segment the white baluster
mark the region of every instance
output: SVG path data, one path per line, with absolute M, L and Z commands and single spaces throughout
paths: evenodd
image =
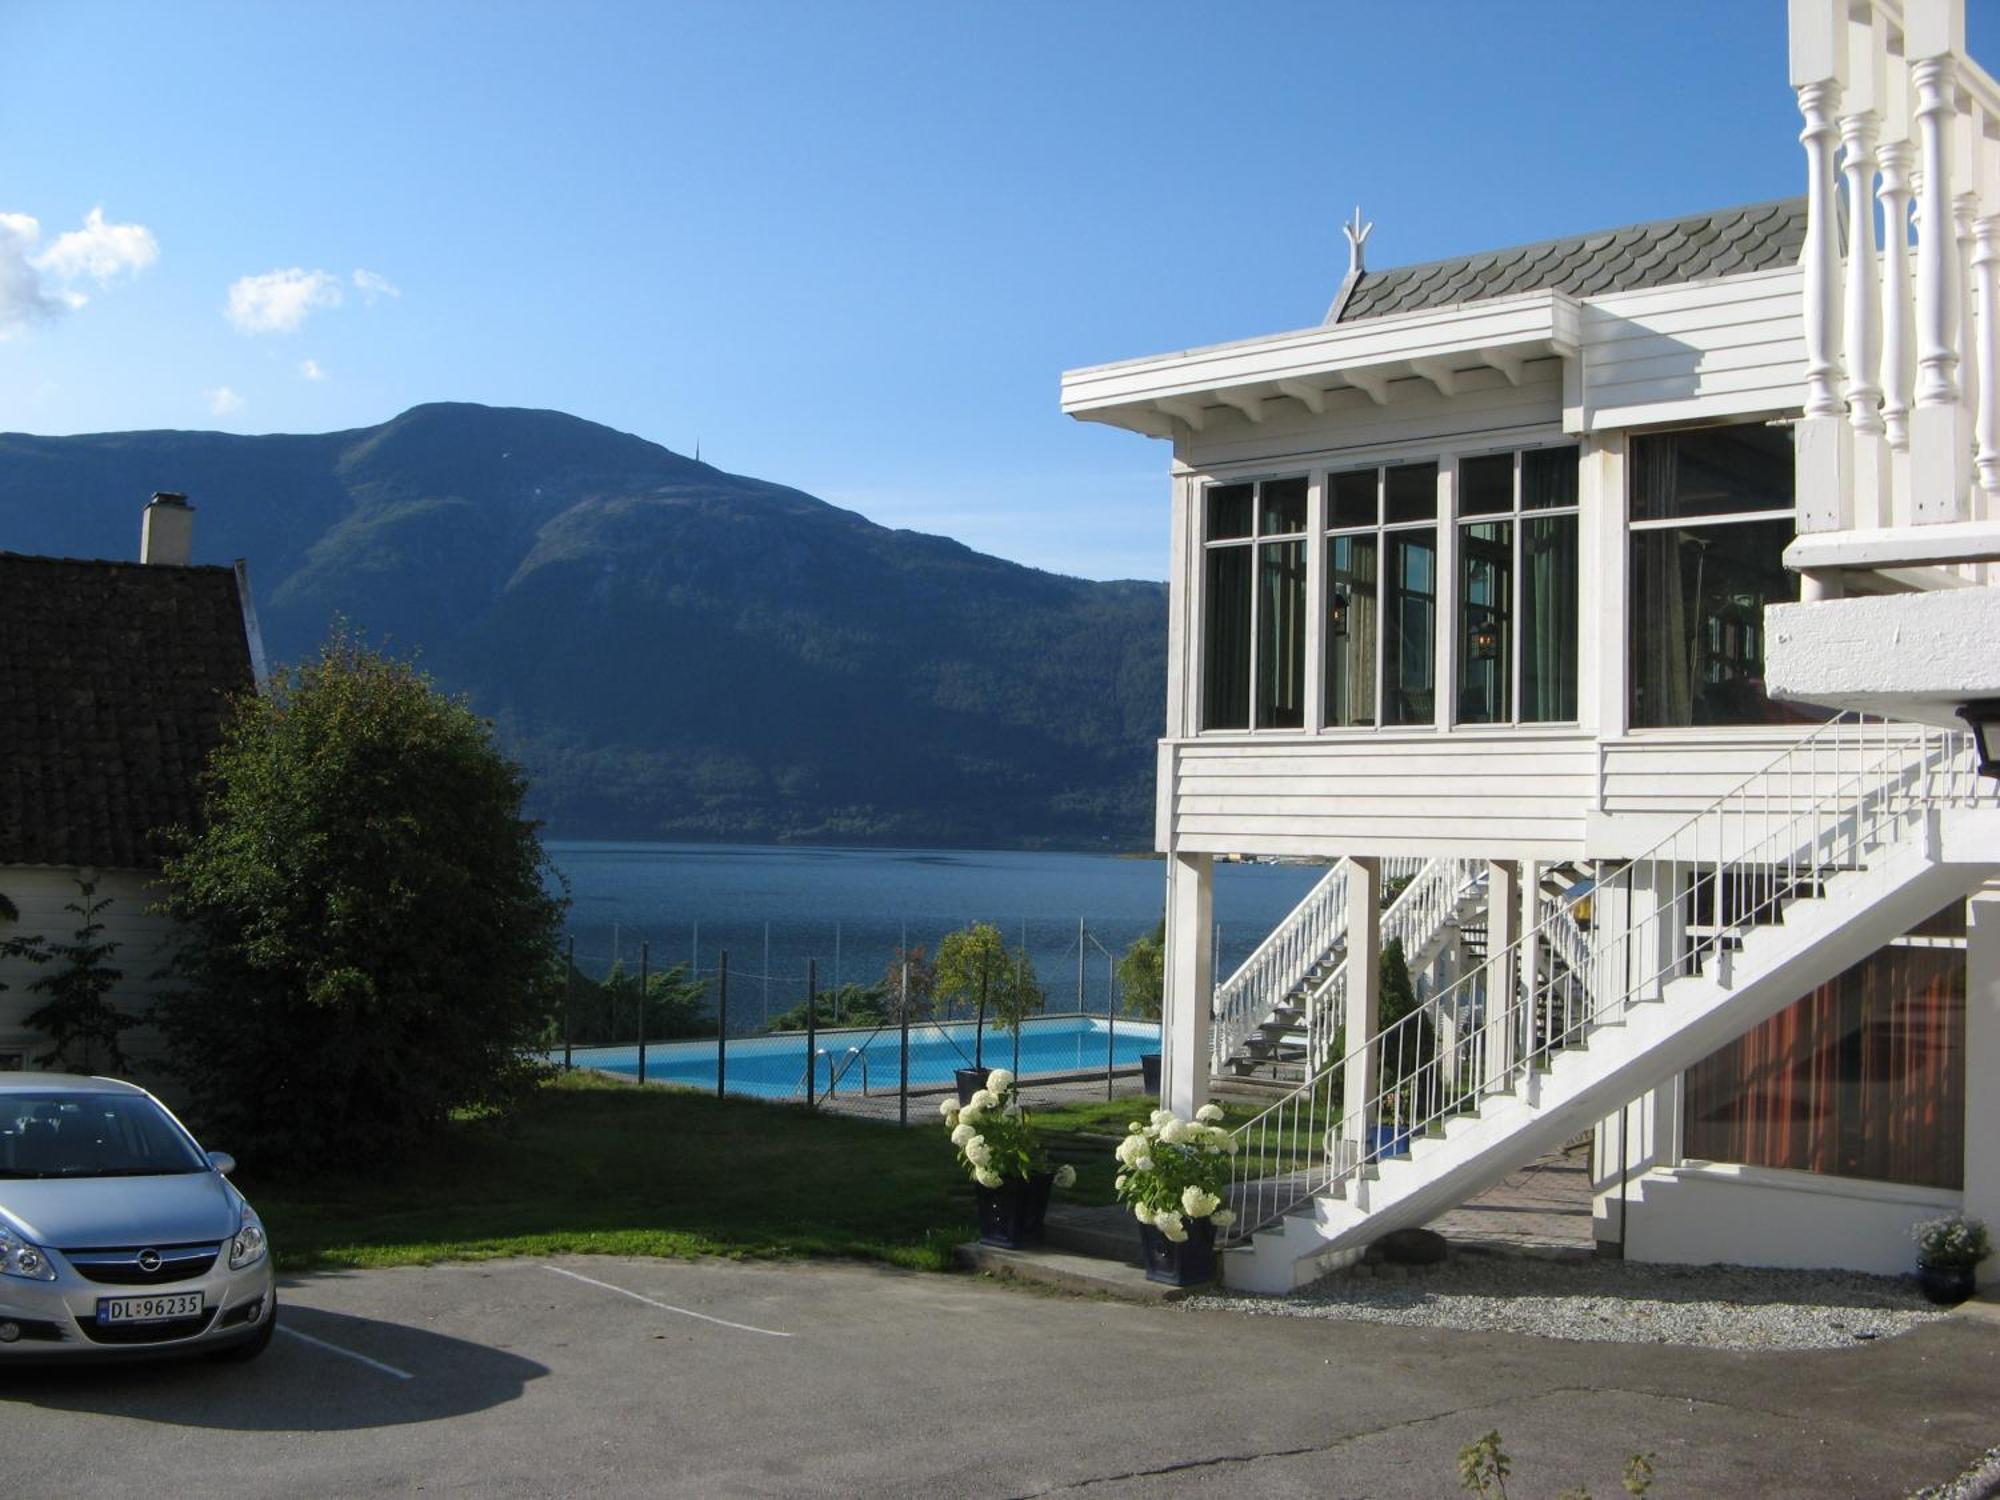
M 1912 401 L 1915 358 L 1912 331 L 1912 287 L 1909 246 L 1909 228 L 1912 197 L 1911 170 L 1915 157 L 1915 145 L 1905 139 L 1886 142 L 1880 150 L 1880 198 L 1884 225 L 1881 369 L 1882 414 L 1889 445 L 1898 452 L 1907 452 L 1909 437 L 1908 416 Z
M 1977 308 L 1972 292 L 1973 283 L 1974 227 L 1978 212 L 1977 193 L 1961 192 L 1953 198 L 1953 222 L 1957 245 L 1958 296 L 1957 303 L 1960 312 L 1958 333 L 1961 403 L 1968 413 L 1980 412 L 1982 387 L 1978 347 L 1980 341 Z M 1960 144 L 1965 145 L 1964 133 L 1960 132 Z M 1969 153 L 1960 153 L 1962 162 Z
M 1973 292 L 1977 315 L 1976 361 L 1980 395 L 1977 409 L 1977 472 L 1985 517 L 2000 515 L 2000 338 L 1995 337 L 2000 331 L 2000 212 L 1975 218 L 1972 263 Z
M 1956 244 L 1950 204 L 1949 125 L 1954 112 L 1951 95 L 1956 61 L 1948 55 L 1921 59 L 1911 69 L 1918 96 L 1919 159 L 1922 176 L 1919 204 L 1916 293 L 1919 357 L 1916 399 L 1918 408 L 1954 405 L 1958 399 L 1956 331 Z
M 1850 423 L 1858 433 L 1880 434 L 1885 430 L 1881 411 L 1882 389 L 1878 382 L 1882 331 L 1879 299 L 1879 270 L 1874 211 L 1874 191 L 1878 121 L 1872 110 L 1844 115 L 1840 121 L 1844 172 L 1848 193 L 1848 263 L 1845 310 L 1847 379 L 1844 392 Z
M 1800 137 L 1808 158 L 1807 220 L 1803 258 L 1807 396 L 1803 410 L 1806 418 L 1838 416 L 1842 409 L 1836 392 L 1840 380 L 1837 223 L 1834 210 L 1835 180 L 1833 149 L 1838 136 L 1833 119 L 1842 89 L 1836 80 L 1808 83 L 1798 89 L 1799 106 L 1806 123 Z

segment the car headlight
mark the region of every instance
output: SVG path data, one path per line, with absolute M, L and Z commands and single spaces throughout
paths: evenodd
M 230 1246 L 228 1264 L 233 1271 L 253 1264 L 262 1259 L 267 1252 L 266 1236 L 260 1222 L 246 1209 L 239 1229 Z
M 56 1270 L 46 1252 L 0 1224 L 0 1274 L 38 1281 L 52 1281 L 56 1279 Z

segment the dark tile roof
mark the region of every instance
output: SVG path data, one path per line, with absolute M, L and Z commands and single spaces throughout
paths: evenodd
M 1805 232 L 1805 199 L 1797 198 L 1695 215 L 1410 266 L 1363 272 L 1336 307 L 1334 320 L 1343 324 L 1386 314 L 1415 312 L 1523 292 L 1554 289 L 1579 296 L 1643 289 L 1788 265 L 1798 261 Z
M 0 552 L 0 862 L 133 868 L 156 867 L 163 851 L 158 829 L 194 820 L 198 810 L 198 774 L 219 736 L 225 697 L 252 684 L 252 666 L 236 579 L 232 569 L 41 558 Z

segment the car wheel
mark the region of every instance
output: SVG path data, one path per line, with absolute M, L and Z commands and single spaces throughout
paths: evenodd
M 271 1300 L 271 1306 L 258 1331 L 250 1339 L 215 1352 L 209 1356 L 213 1361 L 227 1363 L 241 1363 L 254 1360 L 268 1348 L 276 1331 L 278 1313 L 277 1300 L 274 1293 Z

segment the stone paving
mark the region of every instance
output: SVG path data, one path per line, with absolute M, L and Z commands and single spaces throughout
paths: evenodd
M 1585 1141 L 1544 1157 L 1510 1175 L 1492 1188 L 1428 1225 L 1454 1243 L 1482 1245 L 1524 1254 L 1561 1256 L 1595 1254 L 1592 1228 L 1589 1143 Z

